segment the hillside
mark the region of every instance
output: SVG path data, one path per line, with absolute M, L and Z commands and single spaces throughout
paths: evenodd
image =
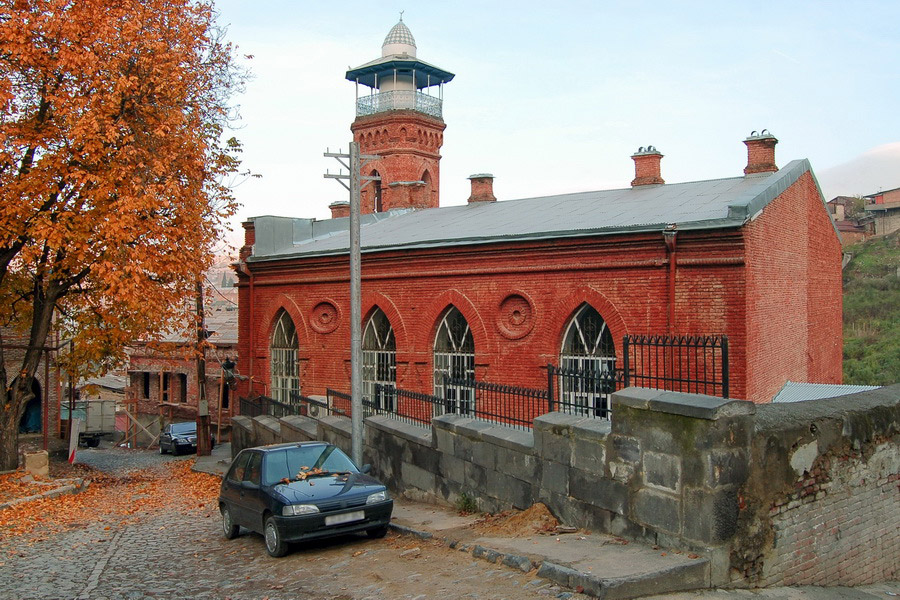
M 884 385 L 900 382 L 900 276 L 900 231 L 890 235 L 846 247 L 845 252 L 852 254 L 852 259 L 843 272 L 844 304 L 844 384 Z

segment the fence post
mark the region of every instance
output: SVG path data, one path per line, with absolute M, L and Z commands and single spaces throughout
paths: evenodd
M 630 359 L 629 336 L 625 335 L 623 338 L 623 349 L 624 387 L 626 388 L 630 387 Z
M 722 363 L 723 398 L 729 398 L 729 377 L 728 354 L 728 341 L 727 336 L 722 336 Z
M 548 363 L 547 368 L 547 386 L 548 408 L 548 412 L 554 412 L 554 388 L 553 383 L 554 377 L 553 368 L 552 364 Z

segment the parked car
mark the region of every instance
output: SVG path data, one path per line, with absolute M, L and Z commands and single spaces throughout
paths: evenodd
M 323 442 L 301 442 L 244 449 L 233 461 L 221 484 L 219 503 L 225 537 L 231 539 L 238 535 L 241 527 L 263 534 L 268 555 L 279 557 L 287 553 L 290 543 L 300 541 L 365 531 L 371 538 L 380 538 L 386 534 L 394 504 L 383 484 L 368 474 L 369 465 L 359 469 L 347 455 L 334 445 Z
M 170 452 L 174 455 L 178 455 L 185 451 L 197 452 L 197 427 L 195 421 L 188 421 L 169 424 L 164 429 L 159 438 L 159 453 L 164 454 Z M 210 448 L 214 447 L 216 443 L 215 436 L 211 436 L 210 443 Z

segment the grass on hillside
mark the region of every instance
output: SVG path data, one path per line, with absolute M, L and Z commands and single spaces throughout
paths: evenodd
M 852 254 L 852 259 L 843 273 L 844 364 L 843 368 L 844 384 L 887 385 L 900 381 L 900 276 L 900 231 L 886 236 L 869 240 L 845 248 L 845 252 Z

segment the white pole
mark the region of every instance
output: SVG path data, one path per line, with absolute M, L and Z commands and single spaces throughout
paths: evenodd
M 350 142 L 350 263 L 351 377 L 351 459 L 362 468 L 362 443 L 363 427 L 362 386 L 361 364 L 362 360 L 361 339 L 361 268 L 360 225 L 360 161 L 358 143 Z

